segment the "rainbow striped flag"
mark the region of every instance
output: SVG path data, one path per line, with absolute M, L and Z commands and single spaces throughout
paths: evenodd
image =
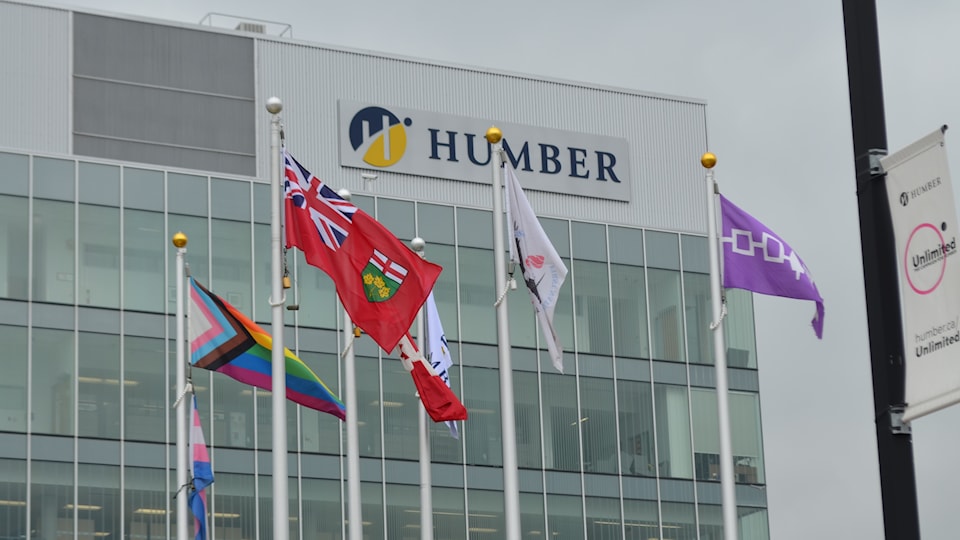
M 222 373 L 240 382 L 270 391 L 272 387 L 272 337 L 226 301 L 206 289 L 191 277 L 189 281 L 190 362 L 193 366 Z M 285 347 L 286 381 L 286 398 L 307 407 L 345 419 L 345 406 L 306 364 Z

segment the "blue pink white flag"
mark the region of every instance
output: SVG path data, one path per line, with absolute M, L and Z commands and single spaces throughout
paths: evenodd
M 777 235 L 764 225 L 721 195 L 723 264 L 723 285 L 727 288 L 739 288 L 763 294 L 816 301 L 816 312 L 812 324 L 817 337 L 822 339 L 824 310 L 823 300 L 806 266 L 795 251 Z
M 207 509 L 205 488 L 214 482 L 210 460 L 198 413 L 196 396 L 192 397 L 192 427 L 190 437 L 191 454 L 193 458 L 191 467 L 192 479 L 192 488 L 189 498 L 189 505 L 194 516 L 195 530 L 195 540 L 207 540 Z

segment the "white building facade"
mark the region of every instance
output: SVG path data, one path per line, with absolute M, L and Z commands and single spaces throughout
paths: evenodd
M 698 160 L 706 148 L 705 104 L 700 101 L 342 49 L 246 32 L 0 1 L 0 99 L 8 105 L 0 110 L 0 338 L 4 376 L 0 383 L 0 538 L 169 538 L 175 529 L 174 388 L 174 232 L 185 231 L 191 275 L 268 329 L 270 320 L 268 96 L 281 97 L 286 146 L 301 163 L 333 187 L 351 189 L 353 201 L 402 239 L 425 238 L 427 258 L 445 267 L 434 293 L 455 362 L 451 382 L 471 414 L 455 441 L 442 423 L 431 427 L 435 538 L 501 539 L 504 521 L 489 151 L 482 135 L 491 124 L 503 129 L 509 157 L 546 231 L 570 270 L 556 312 L 556 327 L 565 348 L 566 375 L 553 370 L 523 287 L 508 294 L 523 538 L 708 540 L 722 538 L 716 398 L 712 353 L 703 170 Z M 364 537 L 419 539 L 417 400 L 409 376 L 396 359 L 362 338 L 356 351 Z M 193 371 L 216 480 L 210 494 L 212 539 L 267 539 L 272 535 L 271 396 L 214 373 Z M 288 403 L 291 539 L 345 538 L 345 431 L 340 420 Z M 752 296 L 728 290 L 727 334 L 731 415 L 741 539 L 768 539 Z M 286 343 L 339 395 L 343 396 L 339 310 L 331 280 L 291 251 L 287 257 L 299 311 L 286 311 Z

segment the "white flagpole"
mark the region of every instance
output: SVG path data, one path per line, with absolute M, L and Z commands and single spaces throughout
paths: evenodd
M 495 285 L 498 296 L 496 310 L 497 319 L 502 437 L 504 499 L 506 532 L 504 536 L 505 540 L 520 540 L 519 497 L 515 427 L 513 381 L 506 296 L 507 290 L 506 269 L 503 222 L 503 193 L 500 172 L 501 131 L 495 127 L 490 127 L 484 136 L 492 146 L 491 150 L 493 205 L 493 238 L 495 269 Z
M 283 339 L 284 326 L 283 313 L 284 295 L 283 291 L 281 209 L 281 173 L 280 114 L 283 104 L 277 97 L 270 97 L 266 105 L 267 111 L 273 116 L 271 120 L 271 146 L 270 167 L 271 189 L 271 211 L 272 271 L 270 304 L 272 308 L 271 332 L 272 336 L 272 434 L 273 540 L 286 540 L 289 534 L 286 397 L 285 362 Z
M 431 456 L 427 418 L 427 412 L 421 401 L 421 406 L 418 411 L 419 451 L 420 481 L 420 533 L 421 540 L 433 540 Z M 421 307 L 417 317 L 418 346 L 422 354 L 426 355 L 428 344 L 424 329 L 424 316 L 427 302 Z M 425 258 L 425 241 L 419 237 L 415 237 L 411 242 L 412 249 L 417 252 L 421 259 Z
M 356 393 L 356 371 L 353 344 L 355 337 L 353 325 L 349 314 L 344 307 L 343 313 L 344 350 L 342 354 L 344 369 L 344 386 L 343 390 L 346 414 L 347 458 L 347 479 L 348 497 L 347 501 L 348 519 L 348 540 L 362 540 L 363 536 L 359 468 L 358 411 Z M 351 197 L 350 191 L 342 188 L 337 194 L 342 198 L 349 201 Z
M 177 232 L 171 240 L 177 249 L 176 258 L 176 389 L 181 393 L 176 404 L 176 427 L 177 433 L 176 446 L 178 491 L 176 497 L 177 540 L 186 540 L 190 538 L 189 525 L 192 521 L 188 515 L 189 489 L 184 489 L 188 482 L 189 462 L 189 442 L 188 399 L 185 399 L 186 375 L 184 296 L 184 282 L 185 266 L 184 259 L 188 238 L 183 232 Z
M 726 352 L 722 320 L 725 315 L 721 295 L 719 237 L 716 225 L 716 196 L 718 192 L 714 177 L 713 168 L 716 163 L 716 156 L 708 152 L 702 156 L 701 163 L 707 170 L 706 176 L 708 221 L 708 234 L 712 315 L 714 322 L 710 324 L 714 340 L 715 369 L 720 445 L 720 471 L 724 533 L 726 540 L 737 540 L 738 534 L 737 513 L 729 411 Z

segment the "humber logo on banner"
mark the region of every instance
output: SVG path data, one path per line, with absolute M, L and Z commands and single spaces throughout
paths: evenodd
M 409 126 L 412 122 L 409 118 L 405 118 L 403 122 L 391 112 L 381 107 L 372 106 L 361 109 L 353 116 L 349 128 L 349 140 L 354 151 L 362 154 L 364 162 L 376 167 L 387 167 L 395 164 L 403 157 L 407 144 L 407 140 L 405 126 Z
M 341 133 L 340 162 L 342 166 L 389 171 L 406 174 L 479 183 L 489 183 L 489 172 L 485 171 L 491 160 L 491 147 L 483 135 L 493 121 L 396 107 L 386 108 L 381 106 L 341 100 L 339 104 L 339 121 Z M 524 187 L 536 190 L 623 201 L 630 201 L 629 147 L 626 139 L 499 122 L 498 126 L 504 131 L 503 148 L 507 158 L 523 177 Z

